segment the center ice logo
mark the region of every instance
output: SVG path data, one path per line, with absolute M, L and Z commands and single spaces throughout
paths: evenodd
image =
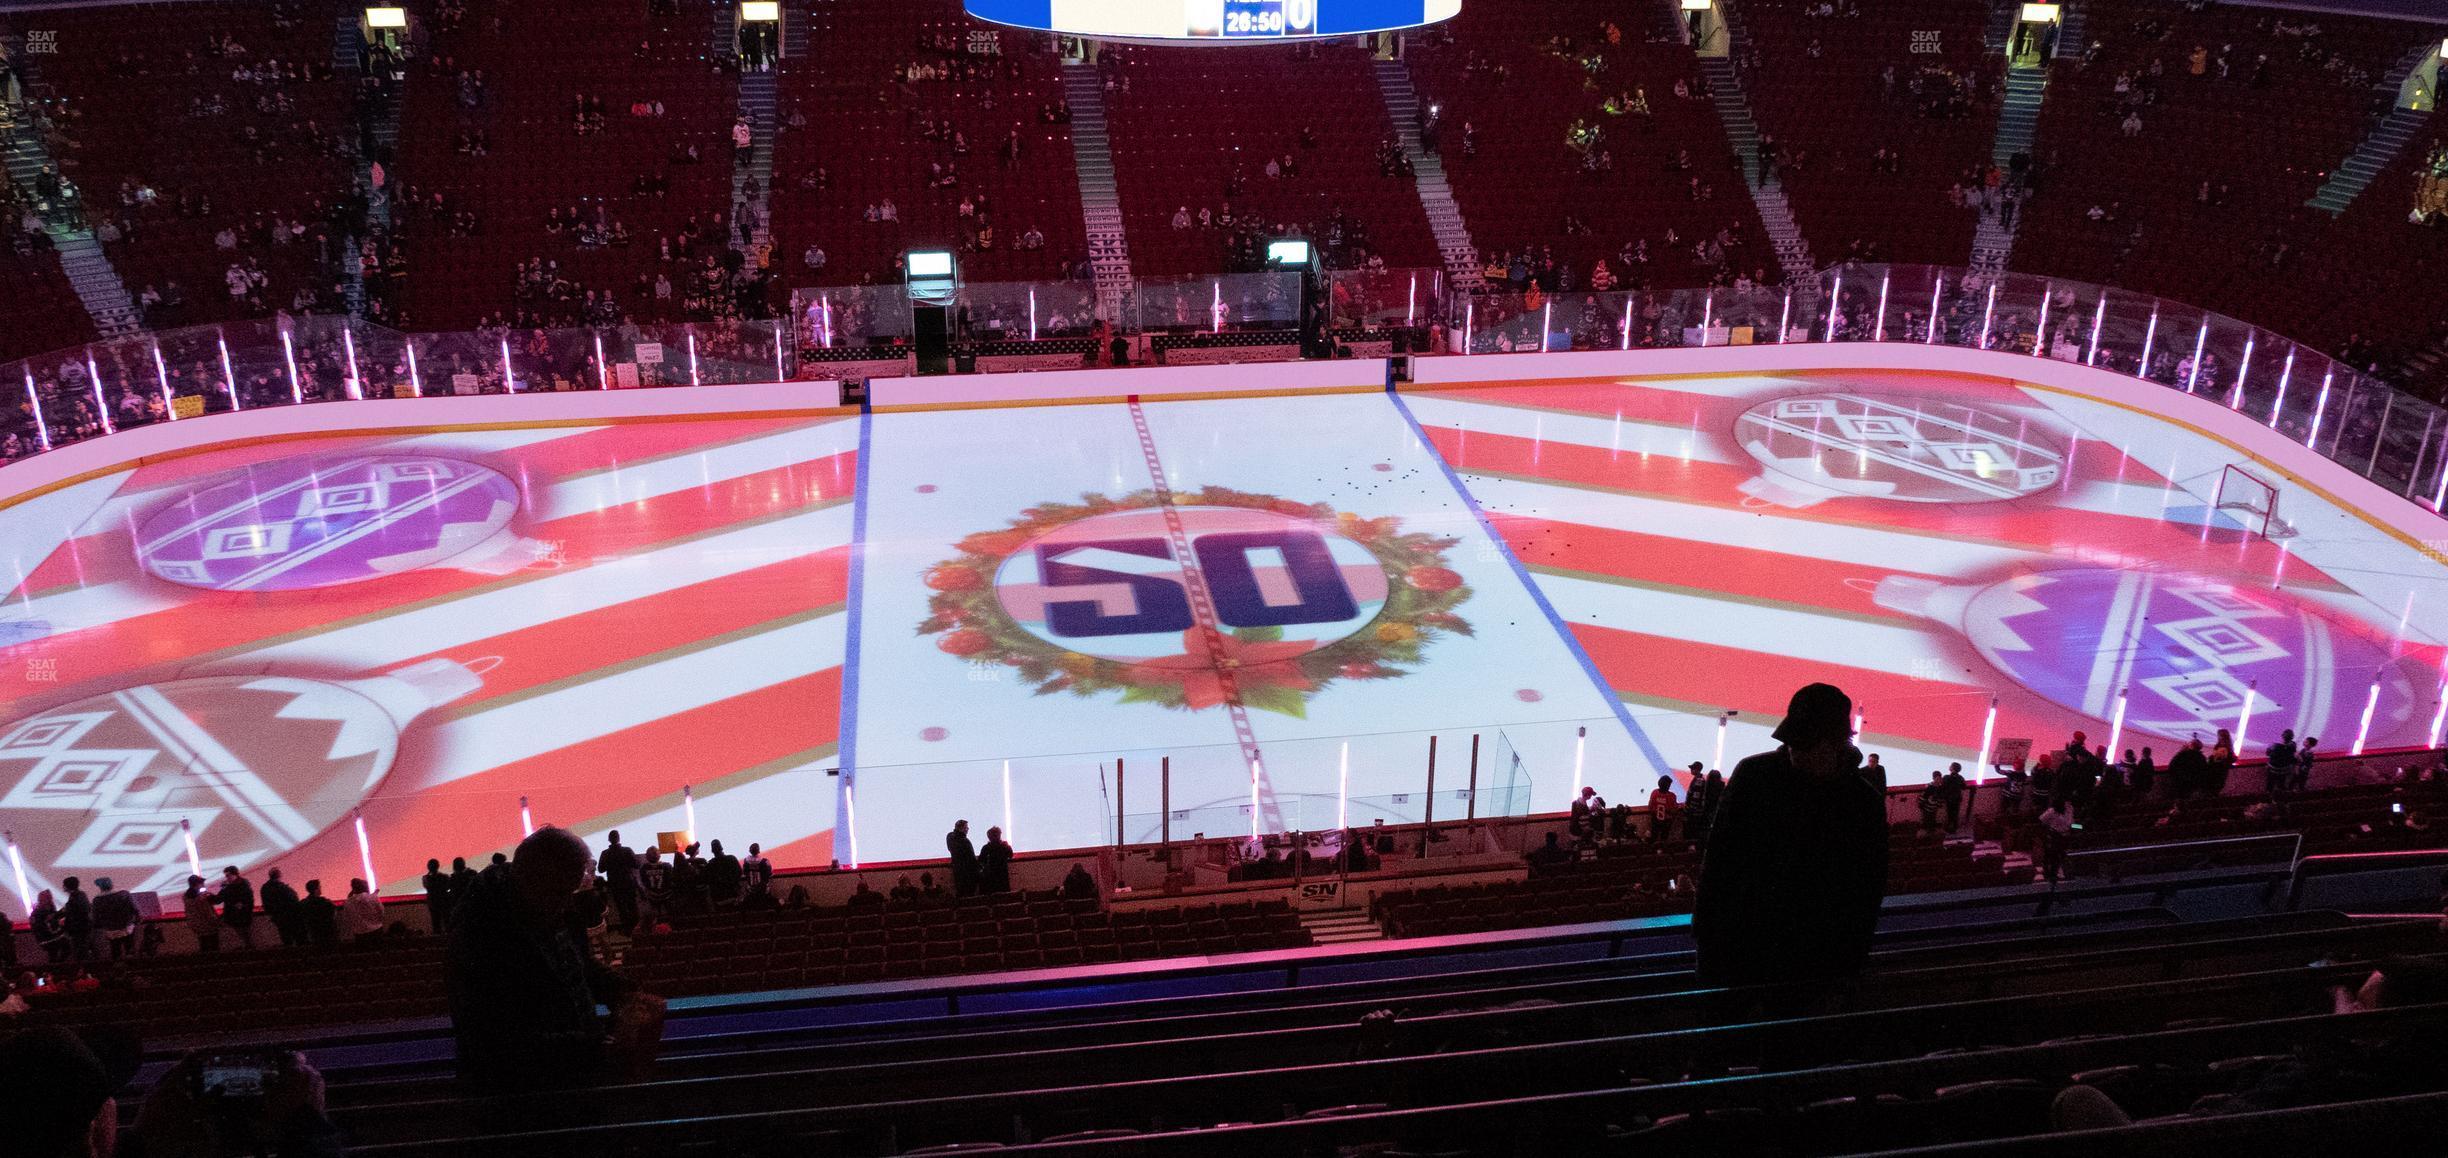
M 1032 507 L 1008 529 L 972 535 L 959 544 L 961 555 L 927 571 L 931 616 L 918 627 L 951 656 L 1010 667 L 1041 694 L 1118 692 L 1121 700 L 1193 709 L 1233 704 L 1302 716 L 1309 698 L 1337 679 L 1393 679 L 1423 660 L 1423 648 L 1441 633 L 1471 631 L 1454 611 L 1471 593 L 1444 559 L 1455 540 L 1401 529 L 1396 518 L 1366 519 L 1328 507 L 1216 488 L 1163 500 L 1154 491 Z

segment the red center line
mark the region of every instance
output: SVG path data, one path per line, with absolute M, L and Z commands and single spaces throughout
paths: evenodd
M 1201 568 L 1197 564 L 1140 402 L 1134 397 L 1127 403 L 1175 555 L 1183 568 L 1186 592 L 1193 611 L 1196 632 L 1216 676 L 1245 764 L 1250 766 L 1256 783 L 1262 831 L 1283 831 L 1282 818 L 1270 778 L 1266 775 L 1247 707 L 1223 643 L 1220 622 Z

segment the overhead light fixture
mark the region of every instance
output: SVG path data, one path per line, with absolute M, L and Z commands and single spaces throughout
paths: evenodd
M 407 25 L 407 15 L 404 8 L 391 6 L 368 7 L 365 11 L 366 27 L 370 29 L 405 29 Z
M 740 6 L 740 20 L 744 23 L 764 23 L 777 22 L 781 19 L 778 0 L 746 0 Z
M 1701 12 L 1710 10 L 1713 5 L 1713 0 L 1680 0 L 1680 10 L 1687 12 Z
M 1306 268 L 1311 262 L 1312 250 L 1309 242 L 1303 239 L 1292 238 L 1271 240 L 1267 248 L 1267 262 L 1270 266 L 1280 268 Z
M 2056 3 L 2023 3 L 2021 13 L 2021 21 L 2028 23 L 2057 23 L 2060 18 L 2060 5 Z

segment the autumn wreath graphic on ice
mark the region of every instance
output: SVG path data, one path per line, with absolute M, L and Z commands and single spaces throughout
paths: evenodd
M 1455 609 L 1472 595 L 1445 555 L 1459 540 L 1403 529 L 1398 518 L 1364 518 L 1328 507 L 1214 486 L 1165 498 L 1154 490 L 1033 505 L 1006 529 L 976 533 L 958 542 L 959 555 L 927 570 L 931 614 L 917 626 L 944 652 L 984 667 L 1008 670 L 1040 694 L 1117 695 L 1121 701 L 1198 711 L 1238 700 L 1247 707 L 1302 717 L 1309 699 L 1338 680 L 1384 680 L 1406 675 L 1440 634 L 1472 634 Z

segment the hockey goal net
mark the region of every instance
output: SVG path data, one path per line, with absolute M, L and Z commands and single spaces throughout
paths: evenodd
M 2215 513 L 2233 521 L 2244 530 L 2265 538 L 2284 538 L 2293 532 L 2279 517 L 2279 491 L 2269 478 L 2230 463 L 2222 468 L 2212 499 L 2212 508 Z

